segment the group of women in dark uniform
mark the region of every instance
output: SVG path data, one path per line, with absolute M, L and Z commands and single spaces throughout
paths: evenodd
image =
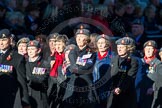
M 161 108 L 161 102 L 156 100 L 159 99 L 159 90 L 161 86 L 159 82 L 161 74 L 160 72 L 161 62 L 156 57 L 156 42 L 151 40 L 144 44 L 144 52 L 145 56 L 141 59 L 135 56 L 134 52 L 135 48 L 134 40 L 129 37 L 125 37 L 121 38 L 116 41 L 117 49 L 117 54 L 115 55 L 111 48 L 112 48 L 111 40 L 109 36 L 104 34 L 100 35 L 96 35 L 94 45 L 97 49 L 89 47 L 89 43 L 92 42 L 89 29 L 81 28 L 76 31 L 75 36 L 76 44 L 70 44 L 66 35 L 55 33 L 49 35 L 48 42 L 49 49 L 43 49 L 39 41 L 37 40 L 30 40 L 27 38 L 20 39 L 17 43 L 17 53 L 10 45 L 12 41 L 10 32 L 5 29 L 0 31 L 0 81 L 0 108 L 16 108 L 18 104 L 25 108 L 85 108 L 150 108 Z M 48 56 L 44 57 L 44 51 L 48 51 Z M 157 89 L 153 90 L 153 83 Z M 156 97 L 153 98 L 153 93 L 154 92 Z

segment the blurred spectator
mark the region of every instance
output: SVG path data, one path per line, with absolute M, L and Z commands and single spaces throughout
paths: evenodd
M 157 9 L 157 14 L 161 8 L 162 10 L 162 2 L 159 1 L 161 0 L 150 0 L 150 4 L 154 5 Z
M 39 19 L 38 21 L 40 10 L 39 12 L 39 7 L 38 9 L 37 5 L 33 4 L 34 5 L 30 5 L 27 9 L 27 15 L 24 17 L 26 28 L 27 29 L 29 34 L 33 34 L 34 35 L 37 29 L 39 24 Z
M 27 7 L 31 5 L 32 0 L 18 0 L 18 10 L 19 10 L 24 13 L 26 13 Z
M 123 16 L 125 12 L 125 5 L 121 3 L 117 3 L 115 6 L 114 13 L 114 15 L 110 15 L 108 16 L 108 20 L 110 25 L 110 29 L 111 29 L 115 37 L 116 36 L 125 36 L 125 24 L 124 26 L 125 22 L 123 18 Z
M 142 6 L 141 5 L 137 5 L 135 6 L 134 15 L 135 19 L 140 19 L 143 23 L 144 21 L 144 10 Z
M 144 32 L 144 26 L 141 20 L 139 19 L 135 19 L 132 24 L 131 29 L 131 36 L 135 41 L 136 45 L 136 49 L 141 51 L 142 49 L 143 51 L 143 45 L 144 43 L 147 39 L 146 34 Z
M 6 6 L 6 10 L 10 12 L 12 12 L 16 10 L 17 8 L 17 0 L 4 0 L 4 2 Z
M 51 17 L 54 17 L 58 15 L 58 10 L 63 7 L 63 0 L 58 0 L 60 1 L 54 0 L 49 0 L 49 3 L 46 8 L 45 11 L 43 18 L 44 19 Z
M 26 32 L 25 26 L 24 23 L 24 15 L 20 12 L 16 11 L 18 12 L 14 11 L 16 12 L 7 12 L 6 15 L 5 19 L 6 27 L 11 30 L 13 34 L 18 35 L 20 35 Z
M 158 27 L 162 34 L 162 19 L 161 21 L 162 17 L 162 9 L 161 9 L 159 14 L 159 18 L 158 16 L 157 21 Z
M 0 29 L 5 28 L 6 28 L 6 26 L 4 22 L 5 18 L 6 10 L 4 5 L 2 4 L 0 4 Z
M 125 26 L 126 32 L 130 32 L 131 30 L 131 23 L 135 18 L 135 12 L 134 14 L 135 8 L 135 3 L 134 3 L 130 1 L 126 2 L 125 3 L 125 10 L 124 19 L 126 22 L 125 21 Z
M 93 52 L 96 52 L 97 50 L 97 46 L 96 39 L 99 34 L 95 33 L 91 33 L 93 34 L 90 34 L 90 42 L 88 46 L 92 49 Z
M 146 7 L 149 2 L 149 0 L 136 0 L 138 4 L 142 6 L 144 9 Z
M 92 19 L 96 20 L 103 24 L 104 26 L 109 27 L 108 23 L 105 17 L 103 17 L 108 15 L 106 15 L 108 12 L 108 7 L 107 7 L 103 5 L 99 5 L 97 8 L 99 9 L 97 10 L 95 10 L 92 16 Z
M 160 32 L 157 26 L 156 11 L 156 7 L 153 5 L 148 5 L 145 9 L 145 23 L 144 21 L 145 32 L 148 34 L 158 34 Z
M 115 2 L 115 0 L 105 0 L 104 4 L 107 5 L 109 13 L 112 14 L 114 10 Z
M 49 53 L 48 54 L 49 49 L 48 51 L 47 39 L 46 41 L 47 36 L 42 34 L 38 35 L 36 35 L 35 38 L 35 40 L 39 41 L 41 49 L 42 49 L 40 54 L 42 54 L 42 57 L 45 58 L 47 57 Z

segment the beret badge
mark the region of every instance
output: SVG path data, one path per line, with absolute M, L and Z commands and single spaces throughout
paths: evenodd
M 4 34 L 2 34 L 2 38 L 5 38 L 7 36 Z

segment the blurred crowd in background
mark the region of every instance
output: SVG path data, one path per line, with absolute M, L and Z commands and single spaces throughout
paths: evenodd
M 128 35 L 132 37 L 136 38 L 136 43 L 139 44 L 141 43 L 141 40 L 149 38 L 154 39 L 158 44 L 158 48 L 162 47 L 161 46 L 158 40 L 162 38 L 162 21 L 160 20 L 162 17 L 162 4 L 160 0 L 0 0 L 0 29 L 6 28 L 10 30 L 15 36 L 16 41 L 23 37 L 28 37 L 31 39 L 35 39 L 36 35 L 44 34 L 47 37 L 54 28 L 58 25 L 64 21 L 68 20 L 66 24 L 60 31 L 54 31 L 62 34 L 66 34 L 69 38 L 74 36 L 74 30 L 76 29 L 76 25 L 80 22 L 73 20 L 69 20 L 73 18 L 80 17 L 90 18 L 96 21 L 99 21 L 103 26 L 107 28 L 107 35 L 122 37 Z M 104 32 L 99 29 L 101 27 L 96 27 L 95 21 L 94 24 L 87 24 L 91 32 L 101 34 Z M 133 26 L 133 21 L 137 19 L 139 20 Z M 87 22 L 82 21 L 86 24 Z

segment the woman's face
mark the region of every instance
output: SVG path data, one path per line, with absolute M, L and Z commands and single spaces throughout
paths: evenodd
M 49 46 L 52 53 L 55 49 L 56 45 L 56 40 L 54 39 L 49 39 Z
M 123 57 L 127 55 L 127 49 L 126 45 L 117 45 L 117 49 L 118 55 L 122 57 L 123 55 Z
M 18 53 L 22 55 L 27 54 L 27 44 L 25 43 L 20 43 L 18 46 Z
M 37 47 L 33 46 L 29 47 L 27 47 L 27 50 L 29 58 L 34 58 L 38 56 L 40 52 L 40 51 Z
M 148 57 L 148 58 L 153 56 L 154 54 L 154 48 L 151 46 L 146 46 L 144 49 L 145 56 Z
M 129 3 L 131 4 L 127 4 L 126 7 L 126 13 L 129 14 L 133 14 L 135 7 L 134 8 L 133 4 Z
M 7 38 L 1 38 L 0 41 L 0 50 L 4 50 L 8 49 L 11 43 L 11 39 Z
M 88 44 L 87 40 L 87 36 L 83 34 L 77 34 L 76 39 L 77 44 L 79 48 L 82 47 L 83 47 Z
M 64 51 L 65 47 L 65 43 L 61 41 L 57 41 L 56 44 L 56 50 L 58 53 L 62 53 Z
M 29 0 L 23 0 L 23 3 L 22 4 L 25 9 L 29 4 Z
M 97 48 L 96 41 L 96 37 L 90 37 L 90 41 L 89 46 L 90 48 L 95 49 Z
M 97 42 L 97 45 L 99 52 L 105 52 L 108 48 L 106 44 L 106 40 L 104 38 L 100 38 Z

